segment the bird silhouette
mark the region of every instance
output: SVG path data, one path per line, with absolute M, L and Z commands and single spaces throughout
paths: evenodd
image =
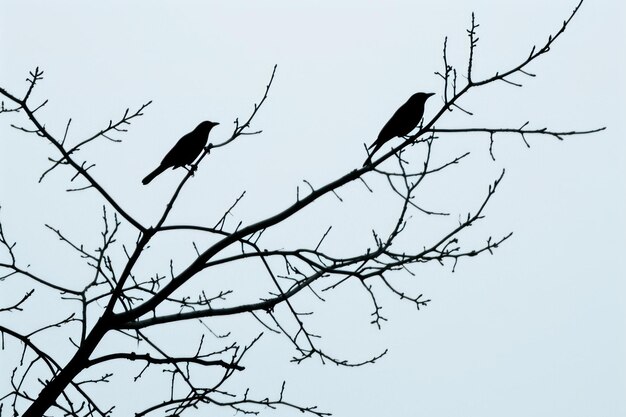
M 220 123 L 208 121 L 203 121 L 192 131 L 181 138 L 165 156 L 159 166 L 141 181 L 145 185 L 149 183 L 157 176 L 169 168 L 175 168 L 191 164 L 200 154 L 208 142 L 208 136 L 212 128 Z
M 380 132 L 377 139 L 370 145 L 368 149 L 373 148 L 363 166 L 370 164 L 372 156 L 387 142 L 393 138 L 408 135 L 419 123 L 423 116 L 425 103 L 428 98 L 435 93 L 422 93 L 420 92 L 413 95 L 401 106 L 398 109 L 383 127 Z

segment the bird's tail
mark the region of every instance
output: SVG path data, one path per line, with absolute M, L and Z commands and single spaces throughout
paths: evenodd
M 164 165 L 159 165 L 156 169 L 146 176 L 142 181 L 143 184 L 146 185 L 151 182 L 154 178 L 166 170 L 168 167 Z

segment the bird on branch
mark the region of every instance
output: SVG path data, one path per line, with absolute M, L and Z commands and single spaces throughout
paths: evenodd
M 369 154 L 367 159 L 364 164 L 365 166 L 371 163 L 372 156 L 387 142 L 393 138 L 407 136 L 419 123 L 423 116 L 425 103 L 428 98 L 435 93 L 424 93 L 420 92 L 413 95 L 398 109 L 383 127 L 380 132 L 377 139 L 367 149 L 373 149 Z
M 203 121 L 192 131 L 181 138 L 165 156 L 159 166 L 152 172 L 145 177 L 141 182 L 145 185 L 149 183 L 157 176 L 169 168 L 183 167 L 192 164 L 195 159 L 199 156 L 206 145 L 208 141 L 208 136 L 212 128 L 220 123 L 208 121 Z

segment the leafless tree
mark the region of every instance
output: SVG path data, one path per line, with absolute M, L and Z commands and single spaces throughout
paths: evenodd
M 323 301 L 322 295 L 349 282 L 356 282 L 371 301 L 373 325 L 380 327 L 384 319 L 379 301 L 380 291 L 386 291 L 421 308 L 431 301 L 420 295 L 408 295 L 402 285 L 414 276 L 411 268 L 425 263 L 456 264 L 459 259 L 493 251 L 512 235 L 487 239 L 480 246 L 468 247 L 459 243 L 459 237 L 484 217 L 484 209 L 500 185 L 504 172 L 487 188 L 481 202 L 449 229 L 442 230 L 437 238 L 416 244 L 413 239 L 400 239 L 414 216 L 443 216 L 418 204 L 416 198 L 424 179 L 461 163 L 469 154 L 455 155 L 445 163 L 433 164 L 431 154 L 441 136 L 477 132 L 487 135 L 492 145 L 496 135 L 518 135 L 527 145 L 529 136 L 563 137 L 593 133 L 603 129 L 560 131 L 524 126 L 509 128 L 481 127 L 445 128 L 447 114 L 455 110 L 473 114 L 461 106 L 462 99 L 473 91 L 501 82 L 521 87 L 520 78 L 534 76 L 527 67 L 549 51 L 568 26 L 582 4 L 582 0 L 558 30 L 540 47 L 533 47 L 517 65 L 481 79 L 473 71 L 478 40 L 474 15 L 469 30 L 469 58 L 460 71 L 448 61 L 447 38 L 443 47 L 443 70 L 436 73 L 444 83 L 440 95 L 443 103 L 431 120 L 425 120 L 416 133 L 396 142 L 396 146 L 367 165 L 352 170 L 322 186 L 298 190 L 294 203 L 262 220 L 249 224 L 227 222 L 244 195 L 240 196 L 215 224 L 171 224 L 169 215 L 176 204 L 188 204 L 180 193 L 209 154 L 245 136 L 261 133 L 252 129 L 253 120 L 266 102 L 276 71 L 274 67 L 264 93 L 244 122 L 235 121 L 231 136 L 222 143 L 209 144 L 175 189 L 153 226 L 131 215 L 122 202 L 112 196 L 90 170 L 93 165 L 81 157 L 80 151 L 96 141 L 115 139 L 145 111 L 150 101 L 135 111 L 126 110 L 120 120 L 89 137 L 69 144 L 70 119 L 61 136 L 49 130 L 36 113 L 48 102 L 33 103 L 35 88 L 44 76 L 39 67 L 30 73 L 25 94 L 17 94 L 0 87 L 0 92 L 5 98 L 0 113 L 16 112 L 25 116 L 28 127 L 13 125 L 15 129 L 37 136 L 53 146 L 55 154 L 40 180 L 59 167 L 70 169 L 81 184 L 67 190 L 94 194 L 103 200 L 102 225 L 99 247 L 91 251 L 53 226 L 46 226 L 91 267 L 91 275 L 71 284 L 31 272 L 27 264 L 36 263 L 36 255 L 26 260 L 0 224 L 2 283 L 12 279 L 31 283 L 33 288 L 22 294 L 11 294 L 16 303 L 0 307 L 2 344 L 18 342 L 24 349 L 9 378 L 11 390 L 1 396 L 0 409 L 28 417 L 47 415 L 112 416 L 115 404 L 98 396 L 92 386 L 111 381 L 115 361 L 139 362 L 144 365 L 133 381 L 145 382 L 145 374 L 155 369 L 165 373 L 163 384 L 169 385 L 169 395 L 135 410 L 137 416 L 157 414 L 178 416 L 194 408 L 216 406 L 256 414 L 266 408 L 286 407 L 317 416 L 329 415 L 316 407 L 295 404 L 286 398 L 284 382 L 274 397 L 257 398 L 248 391 L 234 393 L 225 383 L 245 375 L 245 357 L 265 332 L 280 334 L 293 349 L 293 361 L 298 363 L 312 358 L 346 367 L 372 364 L 387 352 L 376 352 L 366 361 L 351 362 L 321 348 L 319 335 L 310 330 L 311 313 L 302 310 L 297 293 Z M 262 238 L 279 225 L 327 196 L 341 198 L 337 190 L 356 180 L 373 193 L 367 181 L 373 178 L 382 178 L 397 198 L 398 211 L 393 214 L 393 227 L 382 234 L 374 231 L 368 249 L 346 256 L 323 249 L 332 229 L 320 230 L 320 241 L 309 247 L 295 247 L 287 240 L 277 247 L 267 247 Z M 167 239 L 173 231 L 202 234 L 207 249 L 196 248 L 194 259 L 181 269 L 149 277 L 136 273 L 136 265 L 156 237 Z M 257 294 L 254 303 L 229 302 L 235 294 L 233 290 L 187 294 L 184 287 L 215 268 L 247 261 L 253 270 L 251 279 L 269 282 L 274 290 Z M 54 293 L 54 302 L 71 303 L 73 312 L 61 321 L 50 322 L 27 333 L 18 333 L 10 323 L 28 312 L 32 295 L 42 288 Z M 249 316 L 258 321 L 258 335 L 247 340 L 211 332 L 205 321 L 218 316 Z M 170 351 L 165 342 L 172 332 L 153 331 L 169 323 L 196 322 L 196 343 L 184 353 Z M 68 335 L 74 350 L 67 361 L 54 355 L 38 336 L 53 332 Z M 134 341 L 106 354 L 95 354 L 105 336 Z M 134 229 L 136 241 L 124 244 L 117 241 L 121 228 Z M 409 164 L 404 157 L 409 152 L 424 156 L 420 164 Z M 393 271 L 400 271 L 403 280 L 389 280 Z M 113 249 L 122 247 L 126 256 L 116 256 Z

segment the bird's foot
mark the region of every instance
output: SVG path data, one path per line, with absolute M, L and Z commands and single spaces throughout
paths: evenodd
M 183 167 L 193 176 L 194 175 L 197 169 L 197 165 L 195 164 L 191 164 L 189 167 L 189 168 L 186 166 Z

